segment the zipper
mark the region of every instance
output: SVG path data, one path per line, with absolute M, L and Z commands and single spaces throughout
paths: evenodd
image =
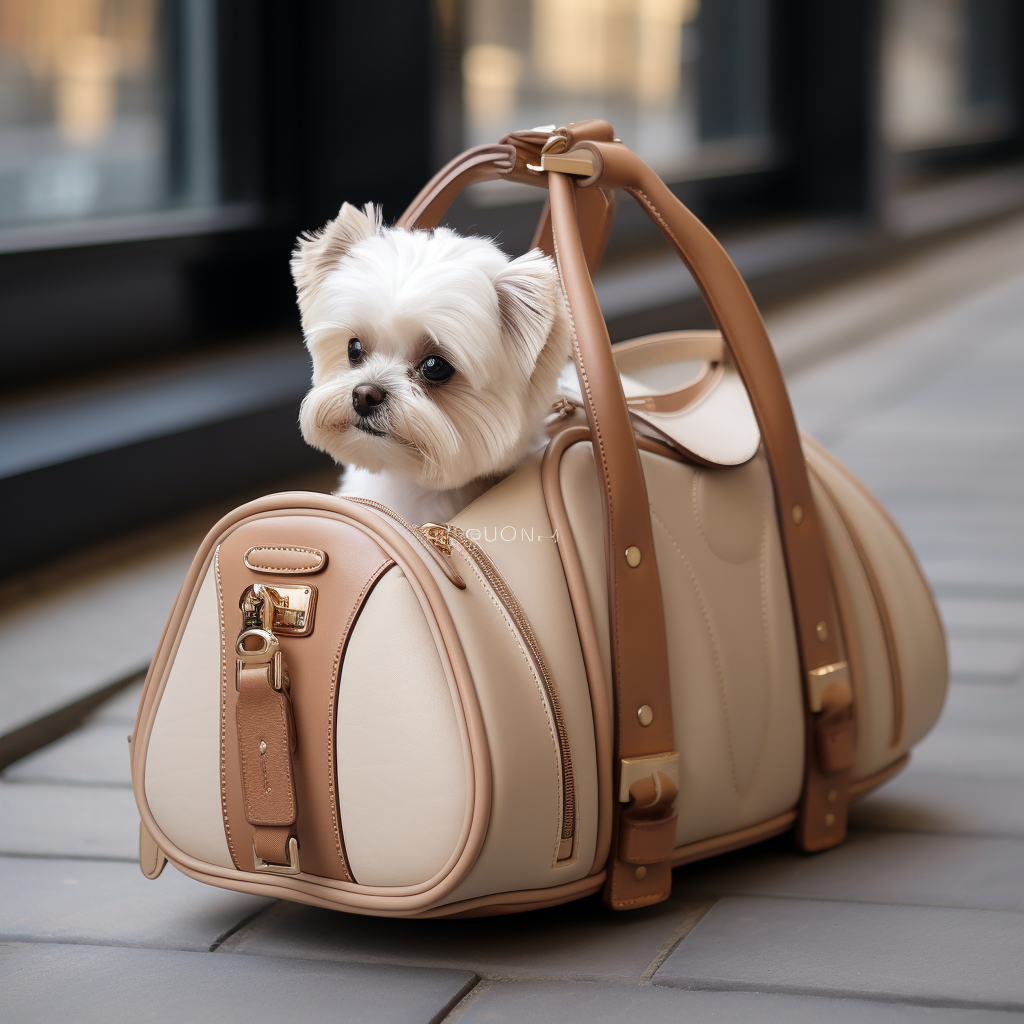
M 573 854 L 576 830 L 576 798 L 574 774 L 567 729 L 555 685 L 532 627 L 514 592 L 487 554 L 457 526 L 428 523 L 420 528 L 421 535 L 444 555 L 450 558 L 453 541 L 470 561 L 476 565 L 516 627 L 525 645 L 541 683 L 550 716 L 554 723 L 559 753 L 563 811 L 557 862 L 568 860 Z
M 466 589 L 466 584 L 450 561 L 438 546 L 422 530 L 415 527 L 402 517 L 388 507 L 374 500 L 361 497 L 345 495 L 346 500 L 353 501 L 383 514 L 399 525 L 410 535 L 416 539 L 431 556 L 433 561 L 440 567 L 450 582 L 460 589 Z

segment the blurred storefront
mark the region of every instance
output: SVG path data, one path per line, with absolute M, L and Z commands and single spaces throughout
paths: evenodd
M 709 224 L 759 255 L 742 267 L 761 298 L 798 288 L 856 264 L 1024 205 L 1024 6 L 1013 0 L 400 0 L 374 5 L 322 0 L 0 0 L 0 360 L 4 393 L 0 420 L 27 443 L 0 471 L 5 507 L 21 508 L 92 478 L 77 449 L 52 436 L 57 413 L 114 378 L 178 373 L 191 390 L 166 401 L 180 411 L 206 386 L 210 399 L 203 423 L 167 414 L 160 429 L 128 410 L 86 456 L 111 456 L 108 478 L 146 481 L 153 500 L 138 502 L 128 492 L 99 500 L 87 527 L 67 535 L 69 547 L 157 518 L 236 486 L 269 478 L 308 458 L 293 436 L 231 475 L 245 425 L 271 407 L 286 431 L 301 389 L 302 369 L 267 371 L 265 405 L 222 402 L 203 361 L 255 360 L 276 331 L 294 344 L 296 320 L 286 260 L 296 232 L 320 225 L 343 201 L 381 200 L 392 218 L 438 166 L 465 146 L 495 140 L 509 130 L 604 116 Z M 451 210 L 453 225 L 496 235 L 513 251 L 527 245 L 541 198 L 534 189 L 496 182 L 474 187 Z M 609 315 L 614 337 L 688 321 L 694 303 L 653 295 Z M 646 221 L 623 202 L 609 257 L 609 272 L 646 254 L 658 239 Z M 163 485 L 143 471 L 153 460 L 152 438 L 162 443 Z M 123 408 L 155 408 L 142 399 Z

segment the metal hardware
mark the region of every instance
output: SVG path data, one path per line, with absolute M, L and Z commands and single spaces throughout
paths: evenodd
M 637 710 L 637 716 L 639 723 L 642 727 L 647 727 L 654 721 L 654 713 L 652 708 L 648 705 L 644 704 Z
M 800 525 L 804 516 L 803 507 L 799 504 L 794 504 L 791 511 L 792 520 L 795 525 Z
M 297 838 L 294 836 L 290 836 L 287 843 L 287 848 L 289 859 L 289 865 L 280 865 L 263 861 L 256 852 L 254 840 L 253 844 L 253 856 L 256 871 L 286 875 L 296 875 L 300 873 L 300 867 Z
M 152 880 L 157 878 L 161 873 L 167 862 L 167 858 L 163 852 L 157 845 L 144 824 L 140 821 L 139 840 L 139 856 L 140 868 L 145 877 Z
M 261 628 L 268 631 L 291 636 L 306 636 L 312 632 L 317 592 L 315 587 L 309 584 L 270 584 L 256 583 L 245 589 L 240 600 L 240 605 L 243 615 L 243 629 Z
M 646 866 L 641 865 L 635 869 L 634 876 L 637 881 L 641 881 L 645 878 L 647 874 L 647 870 Z
M 638 567 L 642 559 L 641 551 L 638 547 L 631 545 L 625 549 L 625 559 L 629 567 L 634 568 Z
M 828 637 L 828 629 L 826 624 L 823 620 L 816 624 L 816 633 L 818 641 L 824 643 Z
M 623 803 L 629 803 L 629 790 L 632 785 L 645 777 L 655 775 L 659 772 L 670 778 L 678 788 L 679 778 L 679 754 L 674 752 L 631 758 L 622 758 L 621 763 L 619 801 Z
M 271 684 L 275 690 L 280 692 L 283 687 L 283 675 L 282 654 L 279 641 L 273 633 L 261 628 L 242 629 L 235 642 L 236 670 L 239 674 L 243 668 L 265 665 L 271 665 Z M 247 649 L 245 644 L 252 639 L 258 640 L 261 646 L 257 649 Z M 236 690 L 238 686 L 238 677 L 236 673 Z
M 424 537 L 438 550 L 447 555 L 451 555 L 451 546 L 450 541 L 449 528 L 445 525 L 430 522 L 424 524 L 419 528 Z
M 833 688 L 837 688 L 828 703 L 832 706 L 844 706 L 852 702 L 853 695 L 851 686 L 848 662 L 842 661 L 808 671 L 807 675 L 809 703 L 812 712 L 820 712 L 824 704 L 823 698 L 827 691 Z

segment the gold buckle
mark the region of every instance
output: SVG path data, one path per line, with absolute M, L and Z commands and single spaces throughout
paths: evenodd
M 259 628 L 250 628 L 242 631 L 237 637 L 235 647 L 236 659 L 236 690 L 238 686 L 238 675 L 245 666 L 271 665 L 271 684 L 276 691 L 281 692 L 283 684 L 282 654 L 279 641 L 275 635 L 267 630 Z M 244 646 L 246 639 L 258 639 L 262 646 L 256 650 L 247 650 Z
M 628 803 L 630 799 L 629 791 L 633 784 L 648 776 L 653 776 L 657 772 L 661 772 L 673 780 L 678 790 L 679 782 L 679 755 L 676 751 L 663 754 L 648 755 L 634 758 L 622 758 L 621 763 L 619 802 Z
M 809 704 L 812 712 L 820 712 L 824 705 L 823 698 L 826 692 L 834 687 L 837 688 L 834 698 L 828 701 L 831 706 L 840 707 L 852 704 L 853 698 L 848 662 L 842 661 L 807 671 L 807 679 Z
M 290 863 L 285 866 L 263 861 L 256 852 L 254 840 L 253 842 L 253 856 L 256 871 L 287 875 L 295 875 L 300 873 L 300 868 L 297 838 L 290 835 L 287 845 Z

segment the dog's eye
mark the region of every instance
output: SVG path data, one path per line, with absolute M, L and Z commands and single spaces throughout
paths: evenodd
M 450 379 L 455 374 L 455 369 L 448 361 L 437 355 L 431 355 L 420 366 L 420 371 L 425 379 L 433 383 L 442 383 Z
M 351 338 L 348 343 L 348 356 L 351 364 L 358 364 L 362 359 L 364 354 L 362 344 L 358 338 Z

